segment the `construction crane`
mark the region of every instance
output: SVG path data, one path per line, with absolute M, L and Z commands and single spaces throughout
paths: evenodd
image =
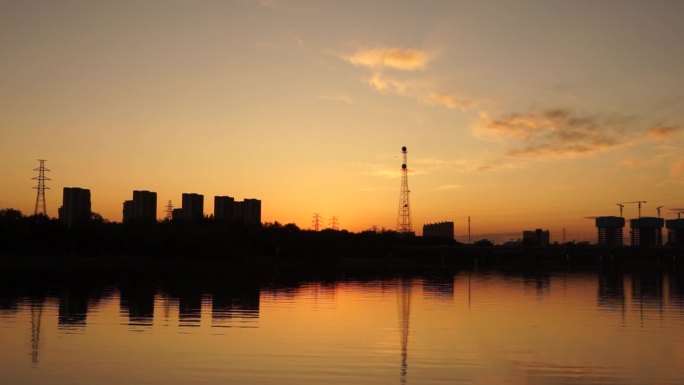
M 642 203 L 648 203 L 645 201 L 634 201 L 630 202 L 622 202 L 623 206 L 625 204 L 637 204 L 638 206 L 638 217 L 641 218 L 641 207 Z
M 658 218 L 661 218 L 661 209 L 665 206 L 659 206 L 655 209 L 657 210 Z
M 684 208 L 673 208 L 675 209 L 670 209 L 671 212 L 677 214 L 677 218 L 680 219 L 681 219 L 681 214 L 684 213 Z
M 620 212 L 620 217 L 623 217 L 623 212 L 624 204 L 619 203 L 615 205 L 619 206 Z

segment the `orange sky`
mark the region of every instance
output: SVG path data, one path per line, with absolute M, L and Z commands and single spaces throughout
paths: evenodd
M 205 213 L 211 214 L 214 194 L 263 200 L 263 221 L 293 222 L 304 228 L 310 227 L 312 213 L 321 212 L 326 221 L 336 215 L 342 227 L 356 232 L 376 225 L 392 229 L 396 226 L 401 146 L 408 146 L 413 224 L 419 234 L 423 223 L 454 220 L 458 238 L 465 234 L 468 216 L 473 217 L 473 233 L 481 237 L 539 227 L 549 228 L 557 241 L 564 226 L 569 239 L 594 239 L 593 222 L 585 216 L 618 214 L 616 202 L 646 200 L 643 215 L 654 215 L 661 204 L 666 218 L 674 217 L 667 209 L 684 207 L 684 160 L 682 156 L 684 89 L 682 4 L 678 2 L 627 3 L 620 1 L 590 2 L 383 2 L 239 1 L 216 2 L 132 1 L 108 2 L 2 2 L 0 11 L 0 205 L 32 213 L 36 197 L 31 178 L 38 158 L 46 159 L 52 181 L 47 195 L 48 213 L 55 217 L 63 186 L 91 188 L 93 210 L 112 220 L 121 220 L 121 205 L 137 188 L 158 191 L 159 215 L 168 199 L 179 205 L 183 191 L 205 194 Z M 625 217 L 636 217 L 636 207 L 627 206 Z

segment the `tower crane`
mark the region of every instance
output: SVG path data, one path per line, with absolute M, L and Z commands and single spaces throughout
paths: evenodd
M 670 209 L 670 210 L 673 214 L 676 213 L 678 219 L 681 219 L 681 214 L 684 213 L 684 208 L 673 208 L 675 209 Z
M 645 201 L 633 201 L 631 202 L 622 202 L 622 204 L 637 204 L 638 206 L 638 217 L 641 218 L 641 207 L 642 203 L 648 203 Z
M 661 218 L 661 209 L 665 206 L 659 206 L 655 209 L 657 210 L 658 218 Z
M 624 204 L 618 203 L 615 205 L 619 206 L 620 212 L 620 217 L 623 217 L 623 212 Z

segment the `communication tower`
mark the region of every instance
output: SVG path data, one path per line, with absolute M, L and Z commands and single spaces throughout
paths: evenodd
M 33 189 L 37 189 L 37 193 L 35 206 L 34 215 L 40 215 L 47 216 L 47 211 L 45 195 L 45 190 L 50 188 L 45 185 L 45 182 L 51 180 L 51 179 L 45 176 L 45 172 L 50 170 L 45 167 L 46 160 L 42 159 L 38 159 L 39 163 L 39 167 L 34 169 L 34 171 L 38 171 L 38 176 L 32 178 L 32 180 L 37 180 L 38 182 L 37 186 L 34 186 Z
M 397 232 L 404 234 L 412 234 L 411 216 L 409 198 L 408 176 L 407 157 L 407 149 L 404 145 L 402 148 L 402 172 L 400 193 L 399 202 L 397 222 Z
M 166 220 L 170 221 L 171 220 L 173 219 L 173 210 L 174 208 L 171 200 L 169 200 L 166 206 L 165 212 L 166 216 Z

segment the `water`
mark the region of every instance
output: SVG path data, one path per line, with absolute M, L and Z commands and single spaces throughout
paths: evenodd
M 3 269 L 0 293 L 0 384 L 511 384 L 684 384 L 684 280 L 681 273 L 656 269 L 629 271 L 597 268 L 590 271 L 425 271 L 418 273 L 383 271 L 373 274 L 295 274 L 276 271 L 253 273 L 228 268 L 156 270 L 90 269 Z

